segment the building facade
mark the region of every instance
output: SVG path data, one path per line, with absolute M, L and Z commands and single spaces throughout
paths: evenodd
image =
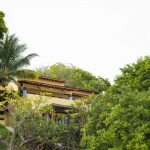
M 65 86 L 65 81 L 57 79 L 42 76 L 35 80 L 18 80 L 18 81 L 20 84 L 21 85 L 18 90 L 23 97 L 27 97 L 31 99 L 35 99 L 40 98 L 42 97 L 43 101 L 45 98 L 47 99 L 49 104 L 52 105 L 53 109 L 53 112 L 43 113 L 44 117 L 45 115 L 47 119 L 54 118 L 52 119 L 57 119 L 57 114 L 62 113 L 60 114 L 65 114 L 67 109 L 74 109 L 74 105 L 75 101 L 79 101 L 83 98 L 91 95 L 98 94 L 98 92 L 91 90 L 84 89 Z M 7 118 L 4 113 L 1 113 L 0 116 L 0 123 L 4 124 L 2 125 L 7 125 Z M 46 96 L 47 95 L 41 96 L 41 93 L 49 93 L 50 95 L 50 97 Z

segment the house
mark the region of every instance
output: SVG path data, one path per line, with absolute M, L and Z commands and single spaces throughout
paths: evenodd
M 18 80 L 21 86 L 22 87 L 17 90 L 20 91 L 22 96 L 26 96 L 29 98 L 33 99 L 41 97 L 44 101 L 44 98 L 48 99 L 50 105 L 51 104 L 53 108 L 53 112 L 49 112 L 46 114 L 43 113 L 43 115 L 46 115 L 47 119 L 54 118 L 52 119 L 57 119 L 57 114 L 62 113 L 60 114 L 65 114 L 67 109 L 73 109 L 73 105 L 75 101 L 78 101 L 87 96 L 97 94 L 99 93 L 97 91 L 79 88 L 69 87 L 70 86 L 65 86 L 65 81 L 57 79 L 42 76 L 37 79 L 39 80 Z M 2 124 L 6 125 L 7 123 L 6 119 L 8 119 L 3 115 L 5 114 L 1 114 L 0 121 Z M 46 92 L 51 94 L 51 97 L 41 96 L 40 93 L 44 93 Z

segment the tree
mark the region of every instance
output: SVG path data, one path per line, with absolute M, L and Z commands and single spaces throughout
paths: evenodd
M 86 149 L 93 150 L 104 150 L 106 149 L 113 150 L 117 149 L 122 150 L 140 150 L 138 149 L 146 150 L 150 149 L 150 122 L 150 88 L 150 57 L 146 56 L 148 57 L 141 58 L 135 63 L 130 65 L 126 65 L 123 69 L 121 69 L 122 74 L 116 77 L 115 81 L 115 85 L 111 86 L 111 88 L 104 93 L 99 95 L 94 99 L 89 100 L 86 107 L 81 103 L 81 108 L 83 107 L 85 109 L 81 109 L 85 112 L 86 119 L 86 123 L 83 129 L 82 128 L 83 134 L 83 139 L 85 146 L 86 144 Z
M 13 91 L 9 92 L 10 91 L 5 91 L 4 93 L 0 95 L 0 97 L 4 97 L 6 100 L 7 104 L 6 108 L 9 112 L 7 117 L 9 117 L 9 125 L 13 128 L 13 132 L 12 134 L 10 143 L 8 147 L 9 147 L 9 150 L 13 150 L 19 139 L 20 143 L 19 144 L 23 146 L 26 143 L 31 141 L 35 138 L 35 134 L 30 134 L 31 130 L 34 130 L 34 128 L 30 128 L 29 126 L 25 126 L 27 121 L 29 120 L 30 123 L 33 124 L 35 123 L 31 121 L 35 121 L 36 125 L 37 125 L 38 120 L 35 119 L 42 118 L 40 115 L 42 112 L 46 112 L 48 110 L 50 111 L 52 108 L 50 104 L 48 104 L 49 98 L 48 100 L 45 96 L 44 100 L 42 97 L 35 99 L 30 99 L 26 97 L 20 97 L 17 93 Z M 30 137 L 23 136 L 26 135 L 24 132 L 25 131 L 30 135 L 27 135 Z M 38 125 L 36 129 L 39 129 L 37 128 L 41 126 L 39 125 Z M 26 129 L 26 130 L 24 130 L 23 125 Z
M 71 86 L 81 88 L 91 89 L 99 91 L 99 92 L 104 91 L 110 87 L 110 82 L 106 79 L 100 77 L 96 77 L 92 74 L 89 72 L 71 65 L 67 65 L 60 63 L 56 63 L 49 67 L 50 66 L 44 67 L 42 67 L 38 69 L 37 70 L 40 75 L 47 76 L 49 77 L 61 79 L 66 81 L 65 84 L 67 86 Z
M 69 66 L 62 63 L 55 63 L 57 64 L 53 64 L 52 66 L 41 67 L 37 69 L 38 73 L 41 75 L 50 77 L 55 78 L 57 78 L 63 80 L 67 80 L 71 73 L 72 73 L 71 70 L 72 66 Z
M 45 119 L 44 114 L 47 112 L 52 112 L 53 108 L 50 103 L 51 98 L 46 96 L 42 96 L 46 94 L 42 94 L 39 98 L 35 99 L 29 99 L 26 97 L 21 97 L 15 92 L 10 92 L 6 91 L 6 92 L 0 95 L 0 97 L 4 97 L 7 101 L 8 104 L 6 108 L 9 110 L 9 124 L 12 128 L 13 126 L 13 132 L 11 136 L 11 141 L 9 145 L 8 146 L 10 150 L 17 149 L 51 149 L 74 149 L 75 147 L 79 147 L 80 140 L 79 119 L 77 119 L 77 114 L 71 113 L 75 111 L 74 110 L 70 110 L 66 111 L 66 114 L 58 114 L 57 112 L 57 117 L 60 119 L 64 119 L 65 117 L 69 117 L 69 122 L 65 123 L 61 123 L 58 119 L 58 121 L 54 121 L 53 119 L 47 120 Z
M 89 150 L 107 150 L 105 149 L 113 150 L 117 149 L 122 150 L 122 149 L 131 150 L 140 150 L 138 149 L 146 150 L 150 149 L 150 108 L 149 110 L 150 104 L 150 90 L 143 92 L 134 91 L 128 88 L 124 88 L 121 94 L 113 94 L 107 93 L 99 95 L 95 100 L 91 101 L 91 106 L 89 110 L 88 108 L 87 115 L 87 121 L 83 129 L 83 140 L 86 141 L 86 148 Z
M 14 81 L 16 84 L 16 79 L 14 78 L 35 78 L 37 75 L 35 71 L 30 70 L 26 69 L 21 69 L 24 67 L 30 65 L 30 60 L 34 57 L 38 55 L 34 53 L 32 53 L 24 57 L 23 54 L 23 53 L 26 49 L 26 45 L 24 44 L 19 44 L 19 42 L 18 38 L 14 35 L 10 35 L 9 37 L 8 33 L 2 41 L 0 41 L 0 85 L 4 87 L 7 86 L 10 81 Z
M 4 19 L 5 15 L 1 10 L 0 13 L 0 39 L 3 39 L 4 33 L 7 33 L 8 29 L 5 24 L 5 23 Z
M 150 58 L 149 56 L 145 56 L 147 57 L 139 58 L 136 63 L 131 64 L 127 64 L 124 68 L 121 68 L 121 75 L 117 76 L 117 78 L 115 80 L 115 89 L 118 89 L 122 87 L 127 86 L 133 89 L 133 90 L 138 89 L 139 91 L 148 90 L 148 89 L 150 86 Z

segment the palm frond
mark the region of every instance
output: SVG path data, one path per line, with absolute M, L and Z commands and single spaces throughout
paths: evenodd
M 32 79 L 37 77 L 35 71 L 23 69 L 22 68 L 26 66 L 30 65 L 30 60 L 36 56 L 38 56 L 37 54 L 33 53 L 30 54 L 24 57 L 23 54 L 23 53 L 27 48 L 25 44 L 21 44 L 19 43 L 19 39 L 14 35 L 16 34 L 10 35 L 6 34 L 6 36 L 2 39 L 4 40 L 0 40 L 0 78 L 3 78 L 3 83 L 5 84 L 9 82 L 14 79 L 16 79 L 13 77 L 24 78 L 22 79 L 28 78 Z M 0 84 L 2 84 L 1 82 Z
M 30 54 L 23 58 L 19 59 L 16 61 L 14 63 L 12 67 L 18 69 L 22 68 L 26 66 L 30 65 L 30 60 L 36 56 L 39 56 L 37 54 L 33 53 L 31 54 Z

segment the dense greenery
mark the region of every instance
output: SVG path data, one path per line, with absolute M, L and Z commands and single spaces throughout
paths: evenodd
M 150 79 L 149 77 L 150 57 L 145 57 L 138 60 L 137 62 L 122 69 L 122 74 L 115 79 L 115 85 L 111 87 L 108 91 L 103 94 L 101 94 L 95 98 L 91 100 L 91 99 L 86 102 L 87 107 L 85 107 L 85 103 L 80 105 L 85 109 L 83 109 L 86 115 L 86 123 L 83 129 L 83 139 L 86 149 L 93 150 L 107 150 L 105 149 L 114 150 L 149 150 L 150 148 L 150 85 L 148 84 Z M 90 105 L 90 109 L 86 109 L 84 108 L 89 108 Z
M 14 131 L 11 137 L 10 144 L 7 144 L 7 146 L 10 150 L 19 149 L 32 149 L 59 149 L 72 149 L 76 147 L 79 147 L 81 137 L 80 132 L 80 116 L 79 118 L 77 114 L 75 114 L 70 110 L 66 111 L 66 114 L 57 114 L 57 119 L 59 118 L 60 119 L 65 117 L 69 117 L 70 119 L 69 123 L 61 123 L 58 119 L 56 122 L 53 120 L 45 120 L 47 119 L 41 115 L 44 113 L 49 112 L 49 113 L 53 110 L 51 105 L 47 103 L 51 100 L 47 97 L 49 99 L 42 98 L 42 97 L 35 99 L 29 99 L 26 97 L 21 97 L 15 92 L 5 92 L 4 94 L 0 95 L 1 96 L 6 96 L 7 102 L 9 107 L 10 125 L 13 127 Z M 33 108 L 33 104 L 34 102 L 34 106 Z
M 39 72 L 40 76 L 41 75 L 50 77 L 55 78 L 61 79 L 66 81 L 66 85 L 69 86 L 78 87 L 82 88 L 91 89 L 99 91 L 99 92 L 104 91 L 110 87 L 110 82 L 106 79 L 100 77 L 96 77 L 89 72 L 82 69 L 78 68 L 74 66 L 71 66 L 60 63 L 57 63 L 49 67 L 42 67 L 36 70 Z
M 19 78 L 34 78 L 37 76 L 35 71 L 25 69 L 21 69 L 24 67 L 30 65 L 30 60 L 34 57 L 38 55 L 34 53 L 28 55 L 24 57 L 23 54 L 23 53 L 26 49 L 26 45 L 24 44 L 20 44 L 18 38 L 14 35 L 10 35 L 10 36 L 7 34 L 4 39 L 0 41 L 0 85 L 4 87 L 7 86 L 10 81 L 12 81 L 16 82 L 16 77 Z
M 70 124 L 65 124 L 57 122 L 55 122 L 52 120 L 50 120 L 47 122 L 44 117 L 37 115 L 34 114 L 24 122 L 24 123 L 17 131 L 17 137 L 16 139 L 21 146 L 24 147 L 32 149 L 44 149 L 48 148 L 49 149 L 53 149 L 61 147 L 71 147 L 69 148 L 79 147 L 80 137 L 79 131 L 81 131 L 77 128 L 78 126 L 74 122 L 70 122 Z
M 5 15 L 1 10 L 0 12 L 0 39 L 3 39 L 4 33 L 7 33 L 8 29 L 6 26 L 4 19 Z
M 51 120 L 47 121 L 41 116 L 39 116 L 40 113 L 53 110 L 49 105 L 41 107 L 42 99 L 29 101 L 28 99 L 25 100 L 19 97 L 19 99 L 14 96 L 8 96 L 8 102 L 9 100 L 11 105 L 10 109 L 13 121 L 13 126 L 15 130 L 14 134 L 13 139 L 10 145 L 14 147 L 19 147 L 19 149 L 67 149 L 65 148 L 71 149 L 79 147 L 83 149 L 92 150 L 149 150 L 150 148 L 150 89 L 149 85 L 143 87 L 144 83 L 140 82 L 132 86 L 127 82 L 133 81 L 137 79 L 141 79 L 141 75 L 146 81 L 150 72 L 146 70 L 144 74 L 136 73 L 136 76 L 132 76 L 132 78 L 127 78 L 127 74 L 122 73 L 121 75 L 117 77 L 115 81 L 115 85 L 111 86 L 108 90 L 103 93 L 99 95 L 89 97 L 81 101 L 76 103 L 77 108 L 78 108 L 76 113 L 65 113 L 72 119 L 68 124 L 64 124 Z M 144 57 L 139 60 L 135 63 L 129 66 L 138 66 L 139 62 L 144 66 L 137 67 L 132 70 L 134 72 L 140 72 L 142 67 L 144 70 L 145 62 L 149 67 L 149 57 Z M 36 107 L 32 107 L 33 101 Z M 122 78 L 126 81 L 121 82 Z M 64 117 L 62 114 L 60 117 Z
M 87 144 L 87 149 L 92 150 L 120 149 L 123 150 L 140 150 L 138 149 L 146 150 L 150 149 L 150 94 L 150 90 L 146 92 L 141 92 L 133 91 L 127 88 L 123 90 L 121 94 L 107 94 L 98 96 L 95 100 L 92 101 L 91 105 L 91 109 L 87 111 L 88 120 L 83 130 L 84 135 L 84 139 Z
M 121 69 L 121 75 L 117 76 L 117 78 L 115 80 L 115 88 L 120 89 L 122 87 L 127 86 L 134 90 L 136 89 L 140 91 L 143 91 L 148 90 L 149 86 L 150 88 L 150 58 L 149 56 L 145 56 L 147 57 L 139 58 L 136 63 L 131 64 L 127 64 L 124 68 Z
M 9 140 L 9 138 L 11 134 L 11 132 L 4 127 L 4 126 L 0 124 L 0 150 L 5 150 L 7 147 Z

